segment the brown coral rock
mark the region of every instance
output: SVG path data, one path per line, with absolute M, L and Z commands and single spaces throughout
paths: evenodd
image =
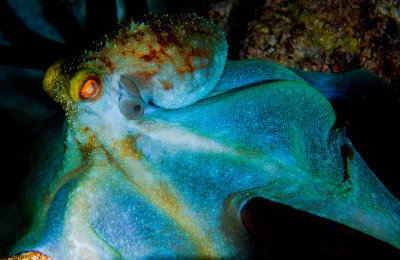
M 398 12 L 400 4 L 389 1 L 356 0 L 352 1 L 311 1 L 299 0 L 295 1 L 281 0 L 267 0 L 260 11 L 260 16 L 248 23 L 249 31 L 240 52 L 240 58 L 265 59 L 276 62 L 284 66 L 306 70 L 328 72 L 339 72 L 362 68 L 376 73 L 397 87 L 399 86 L 400 72 L 400 26 Z

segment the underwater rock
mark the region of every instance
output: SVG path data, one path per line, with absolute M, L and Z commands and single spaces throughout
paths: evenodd
M 371 1 L 367 0 L 347 1 L 281 1 L 266 1 L 259 11 L 259 16 L 248 23 L 248 33 L 240 52 L 240 58 L 267 59 L 288 67 L 294 67 L 306 70 L 325 72 L 342 72 L 357 68 L 362 68 L 378 74 L 398 88 L 400 76 L 400 53 L 396 50 L 400 49 L 399 18 L 399 1 Z

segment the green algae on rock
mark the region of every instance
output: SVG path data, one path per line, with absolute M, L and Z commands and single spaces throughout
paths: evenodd
M 398 15 L 399 6 L 398 2 L 388 1 L 374 1 L 360 0 L 348 2 L 330 1 L 292 1 L 281 0 L 277 1 L 267 1 L 259 12 L 261 16 L 248 23 L 249 33 L 244 43 L 240 54 L 240 58 L 259 58 L 273 61 L 285 66 L 298 68 L 306 70 L 328 72 L 342 72 L 357 68 L 362 68 L 376 73 L 396 86 L 400 78 L 400 56 L 398 50 L 400 46 L 399 22 Z

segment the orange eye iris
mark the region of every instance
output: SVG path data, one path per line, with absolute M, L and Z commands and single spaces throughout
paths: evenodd
M 99 82 L 94 79 L 89 79 L 84 83 L 82 88 L 80 92 L 80 95 L 82 99 L 93 99 L 98 96 L 99 90 Z

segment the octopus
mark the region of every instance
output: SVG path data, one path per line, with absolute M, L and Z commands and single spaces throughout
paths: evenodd
M 227 44 L 223 33 L 212 23 L 195 15 L 167 15 L 149 14 L 137 21 L 127 23 L 98 43 L 94 49 L 74 58 L 58 61 L 47 70 L 43 83 L 44 90 L 65 109 L 66 120 L 62 130 L 49 131 L 39 164 L 25 182 L 23 199 L 30 225 L 29 230 L 14 246 L 10 254 L 22 253 L 38 257 L 58 259 L 213 258 L 250 258 L 254 255 L 255 242 L 243 224 L 240 212 L 252 198 L 262 198 L 341 223 L 400 248 L 400 204 L 371 171 L 346 136 L 345 129 L 335 126 L 336 116 L 329 100 L 350 89 L 349 78 L 358 77 L 367 82 L 380 82 L 378 77 L 363 70 L 334 75 L 308 73 L 289 69 L 271 62 L 260 60 L 227 60 Z

